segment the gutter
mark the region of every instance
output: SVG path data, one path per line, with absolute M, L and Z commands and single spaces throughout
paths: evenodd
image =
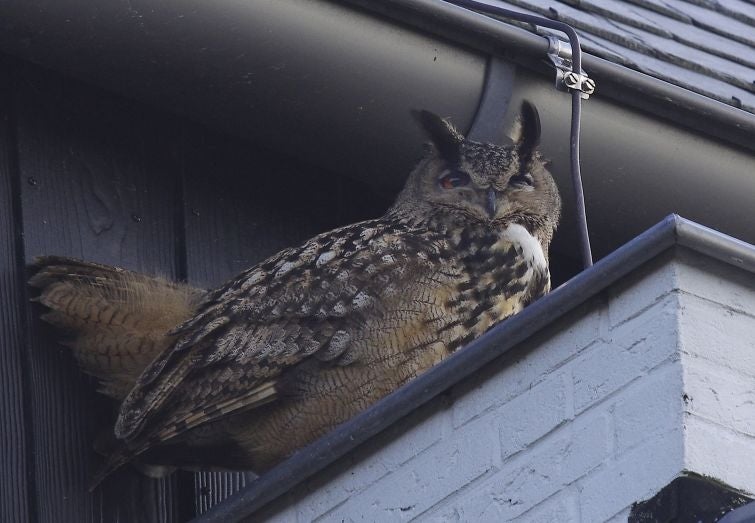
M 583 68 L 597 81 L 598 93 L 620 103 L 678 123 L 707 135 L 711 135 L 755 151 L 755 115 L 631 69 L 585 53 L 583 57 Z M 342 3 L 349 4 L 464 45 L 493 54 L 501 55 L 535 71 L 553 74 L 547 60 L 548 42 L 546 38 L 441 0 L 383 0 L 376 2 L 369 0 L 338 0 Z M 506 48 L 501 48 L 501 42 L 506 42 Z
M 491 361 L 515 348 L 519 344 L 647 262 L 676 246 L 684 247 L 755 274 L 755 247 L 675 215 L 671 215 L 514 316 L 506 320 L 442 362 L 313 443 L 298 451 L 294 455 L 194 520 L 198 522 L 223 522 L 238 521 L 247 517 L 310 477 L 449 388 L 475 373 Z

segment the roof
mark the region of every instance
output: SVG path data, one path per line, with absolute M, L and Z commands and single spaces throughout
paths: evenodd
M 496 326 L 461 350 L 300 451 L 201 516 L 195 521 L 237 521 L 252 514 L 302 481 L 313 475 L 450 387 L 476 372 L 491 361 L 512 349 L 528 338 L 647 262 L 676 246 L 682 246 L 755 274 L 755 246 L 743 242 L 675 215 L 670 216 L 517 314 Z
M 538 0 L 495 0 L 490 2 L 505 8 L 542 16 L 567 23 L 575 28 L 580 36 L 583 50 L 594 55 L 755 114 L 755 4 L 741 0 Z M 510 22 L 540 34 L 551 34 L 550 30 L 532 27 L 526 24 Z

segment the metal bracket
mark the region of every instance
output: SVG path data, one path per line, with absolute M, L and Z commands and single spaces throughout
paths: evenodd
M 550 60 L 556 68 L 556 88 L 563 91 L 574 90 L 580 91 L 580 98 L 587 99 L 595 92 L 596 84 L 594 80 L 588 77 L 584 70 L 577 72 L 573 71 L 572 56 L 572 52 L 570 44 L 561 40 L 554 36 L 548 36 L 549 45 L 547 54 Z
M 516 68 L 511 62 L 492 55 L 488 60 L 486 69 L 485 82 L 482 96 L 471 127 L 466 136 L 471 140 L 500 144 L 506 143 L 506 130 L 504 126 L 504 118 L 508 110 L 514 88 L 514 83 L 516 76 Z

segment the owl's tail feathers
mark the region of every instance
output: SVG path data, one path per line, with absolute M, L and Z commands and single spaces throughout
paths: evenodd
M 164 477 L 174 471 L 176 467 L 140 462 L 140 456 L 152 446 L 160 442 L 158 438 L 148 438 L 131 446 L 120 440 L 110 439 L 101 448 L 102 454 L 107 456 L 105 461 L 93 474 L 89 484 L 89 492 L 93 491 L 110 475 L 125 465 L 130 463 L 146 476 L 154 478 Z
M 136 456 L 126 451 L 121 451 L 110 455 L 102 466 L 99 467 L 94 473 L 89 483 L 88 488 L 89 492 L 93 492 L 104 480 L 104 479 L 130 461 Z
M 102 393 L 119 400 L 124 398 L 146 366 L 173 342 L 173 338 L 165 334 L 174 327 L 192 317 L 204 291 L 119 268 L 63 257 L 45 256 L 36 259 L 31 268 L 30 285 L 40 289 L 40 295 L 33 299 L 48 308 L 42 319 L 65 332 L 66 338 L 60 343 L 70 346 L 82 370 L 100 379 Z

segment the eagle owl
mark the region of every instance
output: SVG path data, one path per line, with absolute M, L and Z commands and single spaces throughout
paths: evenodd
M 48 309 L 42 318 L 70 334 L 66 340 L 83 370 L 99 378 L 102 392 L 121 402 L 113 433 L 118 443 L 97 480 L 131 460 L 144 464 L 264 471 L 426 370 L 549 290 L 548 248 L 559 218 L 560 200 L 554 181 L 535 149 L 540 133 L 536 109 L 525 101 L 511 132 L 512 145 L 502 146 L 469 141 L 447 121 L 425 110 L 415 114 L 432 142 L 394 203 L 382 217 L 338 228 L 276 254 L 214 290 L 205 291 L 112 267 L 60 257 L 38 258 L 30 284 L 41 289 L 37 300 Z

